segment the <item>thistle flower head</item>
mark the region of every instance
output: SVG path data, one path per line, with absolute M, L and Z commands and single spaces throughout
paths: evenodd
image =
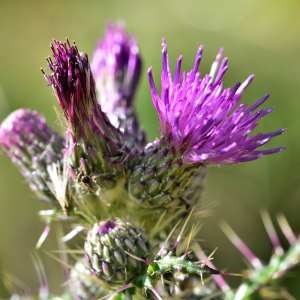
M 88 234 L 85 243 L 85 250 L 91 270 L 97 275 L 97 277 L 105 282 L 115 285 L 123 284 L 135 276 L 139 276 L 141 273 L 146 271 L 146 266 L 145 259 L 149 257 L 150 253 L 150 246 L 141 229 L 135 227 L 128 222 L 125 222 L 119 219 L 112 219 L 114 220 L 103 221 L 95 224 Z
M 49 184 L 51 181 L 49 174 L 46 167 L 51 164 L 59 164 L 62 157 L 62 152 L 64 145 L 64 140 L 48 126 L 44 118 L 37 112 L 26 109 L 19 109 L 8 116 L 2 123 L 0 127 L 0 146 L 8 156 L 19 168 L 22 174 L 25 176 L 33 190 L 38 192 L 46 199 L 53 198 L 53 194 L 49 191 Z
M 118 109 L 125 109 L 131 106 L 133 97 L 140 77 L 141 69 L 141 60 L 137 44 L 134 38 L 127 33 L 122 25 L 114 24 L 110 24 L 107 28 L 104 38 L 99 41 L 94 53 L 91 66 L 97 85 L 99 88 L 99 96 L 101 105 L 106 113 L 110 113 Z
M 152 101 L 159 115 L 161 132 L 163 139 L 167 140 L 180 155 L 184 162 L 194 164 L 204 163 L 227 164 L 248 161 L 256 159 L 263 155 L 280 152 L 283 148 L 275 148 L 263 150 L 258 149 L 274 137 L 282 133 L 282 129 L 269 133 L 250 135 L 261 119 L 272 111 L 271 109 L 257 109 L 268 99 L 267 94 L 250 106 L 239 102 L 245 90 L 255 77 L 251 74 L 244 82 L 238 83 L 232 88 L 223 88 L 223 78 L 228 68 L 228 58 L 222 58 L 223 50 L 219 50 L 216 59 L 211 67 L 210 73 L 202 76 L 199 71 L 199 67 L 202 57 L 202 47 L 198 49 L 192 69 L 187 72 L 181 72 L 182 56 L 178 58 L 173 76 L 172 76 L 168 59 L 167 44 L 163 40 L 162 50 L 161 94 L 159 95 L 154 82 L 151 68 L 148 72 Z
M 76 45 L 71 45 L 69 41 L 65 42 L 54 41 L 51 46 L 53 58 L 48 58 L 48 63 L 51 74 L 45 76 L 49 84 L 53 87 L 59 103 L 72 130 L 76 138 L 81 137 L 87 139 L 90 134 L 95 131 L 98 135 L 113 138 L 114 134 L 112 133 L 113 129 L 106 116 L 98 105 L 96 97 L 95 84 L 87 55 L 79 52 Z
M 60 105 L 67 119 L 74 127 L 80 126 L 83 121 L 89 120 L 95 109 L 96 105 L 94 82 L 90 69 L 87 55 L 80 53 L 75 45 L 71 45 L 68 40 L 65 44 L 58 41 L 54 41 L 51 46 L 53 58 L 48 58 L 48 65 L 52 74 L 45 76 L 49 84 L 53 87 Z
M 69 41 L 65 42 L 54 41 L 51 46 L 53 58 L 48 58 L 48 63 L 51 73 L 45 77 L 49 84 L 53 87 L 58 101 L 63 111 L 67 121 L 68 127 L 66 137 L 66 149 L 65 154 L 73 168 L 80 169 L 82 160 L 89 156 L 89 172 L 102 171 L 107 168 L 108 162 L 107 158 L 117 160 L 121 154 L 121 132 L 111 124 L 109 120 L 97 101 L 94 81 L 87 55 L 80 53 L 75 45 L 71 45 Z M 104 157 L 106 158 L 104 163 Z

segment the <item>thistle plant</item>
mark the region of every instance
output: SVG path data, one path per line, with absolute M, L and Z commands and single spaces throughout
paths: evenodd
M 196 53 L 193 66 L 189 71 L 182 71 L 182 55 L 178 58 L 172 75 L 166 40 L 162 41 L 162 63 L 160 92 L 155 85 L 152 68 L 147 69 L 151 98 L 159 119 L 160 135 L 155 141 L 148 141 L 138 119 L 134 106 L 134 100 L 141 73 L 142 61 L 137 41 L 120 24 L 110 24 L 103 38 L 98 42 L 91 61 L 73 42 L 54 40 L 51 45 L 51 57 L 47 58 L 48 70 L 42 70 L 46 81 L 53 90 L 65 121 L 65 132 L 61 135 L 52 130 L 38 113 L 27 109 L 19 109 L 4 120 L 0 128 L 0 144 L 3 151 L 17 166 L 31 187 L 49 207 L 39 213 L 45 222 L 45 229 L 38 241 L 37 248 L 41 247 L 49 234 L 54 221 L 65 233 L 59 240 L 63 254 L 62 266 L 68 266 L 67 278 L 61 296 L 53 296 L 43 279 L 39 296 L 13 293 L 10 299 L 76 299 L 80 300 L 111 299 L 222 299 L 226 300 L 253 299 L 259 294 L 261 298 L 266 298 L 268 293 L 290 269 L 300 263 L 300 243 L 284 217 L 279 217 L 279 226 L 291 245 L 286 251 L 281 245 L 268 213 L 263 213 L 263 221 L 275 250 L 268 264 L 261 262 L 227 224 L 222 227 L 233 243 L 249 263 L 248 270 L 235 274 L 221 271 L 211 263 L 212 256 L 204 253 L 199 237 L 200 215 L 204 209 L 201 199 L 205 176 L 210 166 L 243 163 L 283 151 L 283 147 L 269 148 L 263 147 L 271 140 L 285 131 L 280 129 L 267 133 L 253 133 L 261 119 L 272 112 L 271 108 L 261 108 L 268 98 L 266 94 L 251 105 L 241 103 L 241 97 L 254 78 L 253 74 L 231 87 L 224 87 L 223 80 L 229 64 L 220 48 L 208 74 L 202 75 L 199 70 L 204 48 L 199 47 Z M 240 284 L 236 287 L 228 285 L 227 276 L 240 276 Z

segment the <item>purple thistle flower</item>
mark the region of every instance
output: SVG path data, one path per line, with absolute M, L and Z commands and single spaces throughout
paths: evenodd
M 96 97 L 95 82 L 92 74 L 87 55 L 80 53 L 75 44 L 71 45 L 68 40 L 65 44 L 58 41 L 54 41 L 51 47 L 53 58 L 48 58 L 48 63 L 51 74 L 45 76 L 46 79 L 53 88 L 59 103 L 67 120 L 68 126 L 66 137 L 66 150 L 65 154 L 75 172 L 87 175 L 109 171 L 113 169 L 111 165 L 112 161 L 119 162 L 122 158 L 124 147 L 121 142 L 122 138 L 122 132 L 111 124 L 109 120 L 99 104 Z M 117 168 L 122 168 L 118 165 Z
M 120 112 L 125 110 L 132 105 L 132 102 L 141 73 L 141 59 L 138 46 L 134 38 L 127 33 L 122 25 L 115 24 L 110 24 L 107 28 L 104 38 L 99 41 L 93 55 L 91 66 L 96 82 L 99 88 L 99 100 L 104 111 L 109 114 L 119 110 Z
M 27 109 L 19 109 L 8 116 L 2 123 L 0 127 L 0 146 L 7 155 L 19 168 L 24 177 L 26 178 L 31 188 L 38 193 L 45 200 L 56 201 L 55 197 L 48 187 L 51 182 L 47 167 L 54 164 L 60 165 L 63 155 L 64 139 L 51 129 L 47 124 L 44 118 L 34 111 Z
M 269 108 L 257 110 L 267 99 L 269 95 L 265 95 L 250 106 L 239 102 L 245 90 L 254 79 L 254 75 L 250 75 L 243 83 L 237 83 L 233 88 L 223 88 L 223 78 L 228 68 L 228 58 L 222 58 L 223 50 L 219 50 L 216 59 L 212 65 L 210 73 L 202 76 L 199 71 L 199 67 L 202 57 L 203 49 L 199 47 L 195 59 L 193 67 L 189 72 L 181 72 L 182 55 L 178 58 L 173 76 L 172 76 L 168 59 L 167 44 L 163 40 L 162 49 L 161 95 L 159 95 L 154 82 L 151 67 L 148 72 L 151 95 L 153 103 L 159 115 L 161 134 L 164 140 L 172 145 L 174 149 L 182 158 L 185 163 L 197 164 L 201 163 L 224 164 L 238 163 L 257 159 L 261 156 L 282 151 L 282 147 L 263 150 L 257 150 L 274 137 L 281 134 L 284 130 L 280 129 L 270 133 L 258 134 L 251 136 L 251 132 L 256 128 L 260 119 L 272 112 Z
M 82 138 L 86 139 L 95 132 L 100 136 L 112 139 L 117 138 L 117 132 L 110 123 L 98 104 L 96 97 L 95 84 L 89 63 L 87 55 L 80 53 L 75 45 L 71 45 L 68 40 L 65 44 L 58 41 L 54 41 L 51 47 L 53 58 L 48 58 L 48 63 L 51 74 L 45 76 L 49 84 L 53 87 L 59 103 L 71 128 L 75 138 Z

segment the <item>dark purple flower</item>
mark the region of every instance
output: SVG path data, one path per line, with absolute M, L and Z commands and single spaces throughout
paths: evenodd
M 92 74 L 87 55 L 79 52 L 75 44 L 71 45 L 68 40 L 66 43 L 54 41 L 51 47 L 53 58 L 48 58 L 48 63 L 51 74 L 45 76 L 49 84 L 53 87 L 59 103 L 63 111 L 68 123 L 68 132 L 67 136 L 68 142 L 68 152 L 72 152 L 72 148 L 80 139 L 85 145 L 94 144 L 93 151 L 97 152 L 101 146 L 103 151 L 103 147 L 109 148 L 112 152 L 119 147 L 120 132 L 112 126 L 106 115 L 102 111 L 100 106 L 97 101 L 95 87 L 95 82 Z
M 0 146 L 12 161 L 17 165 L 21 172 L 27 180 L 33 190 L 39 193 L 43 199 L 56 201 L 54 196 L 49 188 L 51 181 L 48 170 L 48 167 L 54 164 L 59 166 L 62 162 L 64 143 L 64 139 L 51 129 L 47 124 L 44 118 L 36 112 L 28 109 L 19 109 L 8 116 L 2 123 L 0 127 Z
M 51 47 L 53 58 L 48 58 L 48 63 L 51 74 L 45 76 L 49 83 L 53 88 L 56 94 L 59 103 L 76 136 L 84 136 L 90 134 L 94 129 L 99 135 L 107 136 L 112 127 L 97 102 L 94 79 L 90 67 L 87 55 L 79 52 L 75 45 L 71 45 L 68 40 L 65 44 L 58 41 L 54 41 Z
M 159 116 L 162 139 L 169 143 L 182 158 L 184 162 L 194 164 L 202 163 L 229 164 L 253 160 L 265 155 L 280 152 L 284 148 L 275 148 L 263 150 L 257 150 L 274 137 L 282 133 L 283 128 L 270 133 L 258 134 L 251 136 L 251 132 L 256 128 L 260 119 L 272 112 L 270 108 L 258 109 L 267 99 L 267 94 L 250 106 L 239 102 L 245 90 L 254 78 L 251 74 L 244 82 L 238 83 L 232 88 L 223 88 L 223 78 L 228 68 L 228 58 L 222 58 L 223 52 L 221 48 L 211 68 L 210 73 L 202 76 L 199 71 L 199 67 L 202 57 L 202 47 L 198 49 L 193 67 L 189 72 L 181 72 L 182 55 L 178 58 L 173 77 L 171 73 L 168 59 L 167 44 L 163 40 L 162 51 L 161 95 L 159 95 L 154 82 L 151 68 L 148 72 L 152 100 Z
M 114 24 L 110 24 L 107 28 L 104 38 L 99 41 L 94 52 L 91 66 L 98 89 L 99 93 L 99 99 L 103 111 L 109 114 L 117 112 L 117 114 L 122 113 L 131 106 L 134 94 L 140 77 L 141 69 L 141 59 L 138 46 L 134 38 L 127 33 L 122 25 Z

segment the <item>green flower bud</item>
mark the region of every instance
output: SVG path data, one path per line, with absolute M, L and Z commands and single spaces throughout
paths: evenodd
M 181 159 L 175 155 L 169 147 L 165 147 L 158 142 L 154 142 L 147 146 L 141 159 L 134 165 L 128 181 L 128 189 L 130 197 L 147 206 L 164 208 L 169 207 L 184 207 L 188 208 L 194 206 L 199 200 L 201 194 L 203 181 L 206 173 L 206 167 L 202 166 L 183 163 Z
M 135 227 L 130 224 L 119 219 L 112 219 L 114 220 L 103 221 L 95 224 L 91 230 L 89 231 L 86 239 L 84 248 L 88 258 L 90 269 L 96 274 L 98 278 L 112 285 L 121 285 L 135 277 L 146 271 L 147 266 L 145 261 L 150 255 L 150 246 L 141 229 Z

